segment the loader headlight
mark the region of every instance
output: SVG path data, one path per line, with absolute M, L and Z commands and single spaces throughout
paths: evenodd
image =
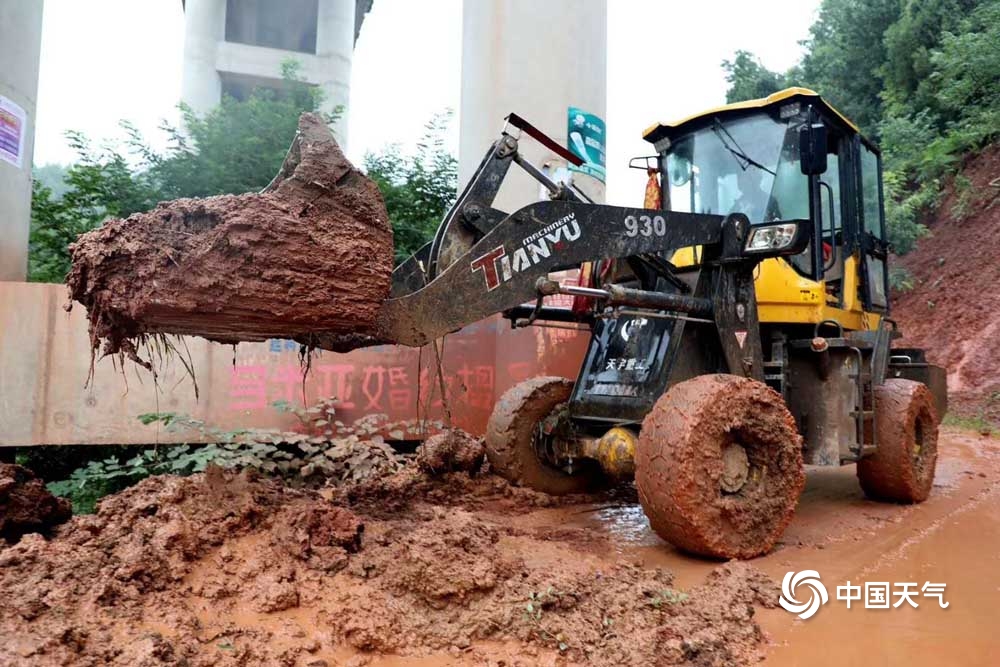
M 752 253 L 780 250 L 790 247 L 795 240 L 798 225 L 794 223 L 785 223 L 781 224 L 753 227 L 745 245 L 745 252 Z

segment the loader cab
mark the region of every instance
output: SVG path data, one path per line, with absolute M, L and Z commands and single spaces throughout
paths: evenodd
M 671 124 L 659 124 L 649 128 L 643 136 L 655 146 L 659 158 L 662 206 L 668 210 L 711 214 L 745 213 L 753 224 L 807 218 L 813 222 L 813 237 L 804 252 L 792 257 L 766 260 L 761 265 L 756 284 L 761 322 L 814 324 L 834 319 L 848 329 L 868 329 L 879 320 L 868 315 L 888 312 L 888 288 L 880 156 L 876 147 L 862 135 L 857 127 L 810 89 L 791 88 L 761 99 L 727 105 Z M 698 262 L 697 249 L 686 249 L 676 254 L 674 264 L 695 266 Z

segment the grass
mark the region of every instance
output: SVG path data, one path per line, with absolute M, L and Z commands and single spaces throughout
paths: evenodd
M 998 430 L 995 424 L 981 414 L 973 416 L 967 415 L 962 415 L 949 412 L 942 421 L 942 425 L 967 430 L 975 431 L 981 434 L 993 436 L 998 434 Z
M 683 592 L 668 588 L 653 596 L 649 603 L 653 608 L 658 609 L 665 605 L 674 605 L 682 603 L 689 598 L 687 594 Z

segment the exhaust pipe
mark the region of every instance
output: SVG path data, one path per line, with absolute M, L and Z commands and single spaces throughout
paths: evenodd
M 811 350 L 817 355 L 817 366 L 819 375 L 822 380 L 827 380 L 829 376 L 831 368 L 831 363 L 829 351 L 829 343 L 826 338 L 817 336 L 812 339 L 810 346 Z

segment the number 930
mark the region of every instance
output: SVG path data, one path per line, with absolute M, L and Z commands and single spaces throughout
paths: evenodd
M 657 236 L 664 236 L 666 231 L 666 223 L 664 217 L 659 215 L 653 216 L 644 215 L 636 216 L 630 215 L 625 217 L 624 221 L 624 225 L 626 229 L 626 236 L 631 237 L 635 237 L 641 235 L 646 237 Z

